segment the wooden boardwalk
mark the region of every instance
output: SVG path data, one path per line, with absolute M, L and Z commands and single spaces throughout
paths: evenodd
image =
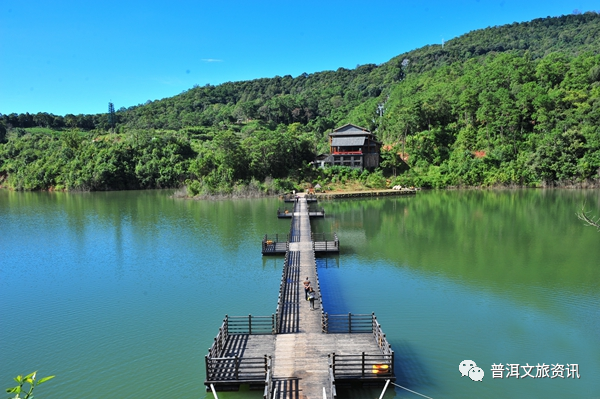
M 265 235 L 262 241 L 262 255 L 279 255 L 286 254 L 289 250 L 289 243 L 293 240 L 298 240 L 299 234 L 300 233 L 295 233 L 293 222 L 290 233 L 286 235 L 282 234 Z M 340 249 L 339 239 L 336 233 L 326 235 L 324 232 L 319 234 L 311 234 L 311 238 L 314 254 L 338 254 Z
M 316 199 L 331 199 L 350 198 L 369 197 L 390 196 L 394 196 L 415 195 L 418 190 L 413 188 L 404 188 L 400 190 L 387 189 L 383 190 L 355 191 L 351 192 L 334 192 L 320 193 L 316 194 Z
M 235 318 L 226 317 L 206 358 L 207 378 L 205 382 L 207 387 L 212 383 L 218 390 L 235 389 L 242 383 L 264 390 L 265 399 L 277 398 L 286 399 L 323 398 L 324 392 L 327 398 L 336 398 L 336 385 L 348 381 L 358 381 L 384 384 L 386 379 L 394 379 L 393 368 L 393 353 L 374 315 L 329 315 L 323 312 L 320 286 L 316 267 L 314 242 L 311 232 L 308 204 L 302 197 L 294 205 L 292 222 L 284 264 L 276 313 L 272 316 L 263 317 L 243 316 Z M 308 278 L 317 293 L 313 311 L 310 307 L 310 302 L 305 299 L 303 281 Z
M 308 203 L 312 203 L 317 202 L 317 198 L 315 194 L 306 194 L 300 195 L 286 194 L 282 196 L 282 199 L 287 203 L 294 203 L 301 197 L 303 197 L 307 202 Z
M 279 208 L 277 211 L 277 214 L 278 218 L 292 218 L 296 215 L 294 215 L 294 210 L 290 208 L 284 207 L 283 209 Z M 325 216 L 325 212 L 323 208 L 319 209 L 315 208 L 311 208 L 306 210 L 306 214 L 307 214 L 309 218 L 318 217 L 323 217 Z M 305 200 L 303 202 L 306 204 Z

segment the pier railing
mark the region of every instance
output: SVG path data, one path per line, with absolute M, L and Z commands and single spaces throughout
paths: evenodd
M 276 334 L 276 315 L 272 314 L 271 316 L 254 316 L 250 315 L 246 316 L 228 316 L 228 325 L 227 329 L 229 335 L 249 335 L 272 334 Z
M 277 323 L 277 314 L 269 316 L 230 316 L 226 315 L 221 326 L 219 327 L 219 331 L 208 351 L 207 357 L 213 359 L 220 358 L 227 344 L 229 336 L 234 335 L 242 335 L 275 334 Z
M 331 251 L 339 252 L 339 239 L 336 232 L 332 234 L 320 233 L 312 233 L 311 238 L 313 247 L 313 251 L 324 252 L 333 252 Z
M 309 204 L 308 209 L 309 218 L 310 217 L 324 217 L 325 215 L 325 211 L 323 207 L 320 208 L 316 206 L 310 206 Z
M 299 231 L 295 231 L 294 226 L 295 228 L 295 221 L 293 217 L 292 216 L 292 221 L 290 224 L 290 229 L 288 235 L 288 241 L 291 242 L 296 242 L 299 238 Z M 294 212 L 296 212 L 299 205 L 300 204 L 296 203 L 294 205 Z M 296 235 L 293 234 L 296 233 Z
M 264 241 L 271 241 L 272 243 L 285 242 L 289 241 L 289 234 L 280 234 L 276 233 L 274 234 L 270 234 L 272 235 L 265 234 L 264 239 Z
M 216 337 L 205 358 L 207 383 L 229 381 L 241 382 L 262 381 L 266 381 L 271 365 L 270 357 L 265 356 L 261 357 L 244 357 L 234 356 L 224 357 L 223 354 L 228 343 L 229 337 L 236 336 L 263 334 L 274 334 L 276 326 L 276 315 L 266 316 L 230 316 L 226 315 Z
M 213 343 L 209 349 L 207 357 L 212 358 L 216 358 L 220 357 L 224 350 L 226 346 L 228 337 L 228 333 L 227 328 L 228 324 L 227 319 L 227 315 L 222 324 L 219 328 L 219 331 L 217 335 L 214 339 Z
M 298 202 L 299 196 L 297 195 L 292 194 L 288 193 L 281 196 L 281 197 L 284 201 L 285 202 L 289 203 Z M 314 194 L 307 193 L 305 195 L 304 193 L 304 198 L 308 204 L 309 203 L 317 202 L 317 196 Z
M 322 313 L 322 331 L 325 333 L 371 333 L 373 336 L 381 352 L 377 354 L 368 354 L 364 352 L 360 354 L 351 354 L 341 355 L 333 353 L 329 355 L 331 392 L 335 392 L 335 380 L 340 378 L 347 379 L 378 379 L 381 377 L 388 377 L 393 375 L 394 353 L 374 313 L 370 314 L 358 314 L 330 315 L 326 313 Z
M 364 352 L 360 354 L 341 355 L 334 353 L 330 354 L 330 365 L 333 381 L 341 379 L 383 379 L 388 378 L 394 374 L 393 370 L 394 356 L 393 351 L 390 355 L 382 354 L 368 354 Z
M 283 267 L 282 274 L 278 296 L 277 306 L 275 316 L 276 314 L 276 319 L 275 332 L 279 334 L 282 330 L 283 314 L 284 308 L 285 294 L 285 284 L 287 280 L 289 260 L 289 251 L 286 251 L 284 259 L 284 263 Z
M 380 349 L 384 355 L 391 355 L 393 361 L 393 351 L 391 345 L 388 341 L 385 334 L 383 332 L 381 326 L 373 313 L 373 317 L 372 321 L 373 325 L 372 329 L 373 335 Z
M 232 357 L 213 358 L 205 357 L 207 380 L 208 383 L 221 381 L 233 381 L 241 383 L 246 382 L 265 381 L 266 384 L 271 366 L 270 358 L 266 355 L 263 357 L 240 357 L 236 356 Z
M 280 234 L 276 233 L 271 235 L 265 234 L 262 243 L 262 253 L 265 254 L 270 252 L 274 252 L 283 251 L 282 245 L 283 247 L 285 244 L 285 251 L 289 250 L 289 246 L 290 234 Z
M 314 263 L 316 282 L 315 281 L 316 286 L 316 290 L 319 294 L 318 302 L 319 301 L 320 302 L 321 318 L 323 320 L 325 314 L 324 311 L 324 306 L 322 293 L 320 285 L 318 269 L 316 261 L 316 257 L 315 259 L 315 263 Z M 313 244 L 314 246 L 314 241 Z M 314 252 L 314 247 L 313 250 Z
M 374 333 L 374 326 L 373 321 L 375 317 L 374 314 L 351 314 L 353 313 L 332 315 L 324 313 L 322 319 L 322 332 L 327 333 Z
M 372 333 L 375 340 L 382 353 L 388 355 L 394 353 L 389 342 L 388 342 L 385 334 L 374 313 L 370 314 L 351 314 L 353 313 L 335 315 L 331 315 L 327 313 L 322 313 L 322 333 Z
M 328 368 L 329 378 L 329 394 L 332 399 L 336 399 L 337 397 L 337 392 L 335 382 L 335 378 L 333 370 L 333 362 L 332 357 L 330 354 L 328 357 L 329 370 Z
M 325 232 L 318 233 L 312 232 L 311 235 L 311 240 L 314 241 L 339 241 L 338 237 L 336 232 L 332 233 L 323 233 Z
M 284 202 L 289 202 L 287 203 L 293 202 L 297 202 L 298 200 L 298 196 L 293 194 L 289 194 L 288 192 L 288 194 L 284 194 L 283 197 Z
M 290 209 L 289 209 L 286 207 L 282 208 L 284 209 L 278 208 L 277 210 L 277 214 L 278 218 L 291 217 L 292 217 L 294 212 L 294 208 Z
M 263 396 L 263 399 L 270 399 L 274 398 L 273 394 L 272 377 L 273 373 L 272 366 L 272 360 L 270 356 L 269 355 L 267 362 L 267 370 L 265 378 L 265 384 Z

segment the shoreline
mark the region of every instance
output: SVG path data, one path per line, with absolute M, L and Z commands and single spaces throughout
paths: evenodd
M 472 186 L 449 186 L 442 188 L 421 188 L 396 190 L 390 189 L 352 190 L 333 190 L 322 193 L 315 193 L 315 197 L 325 199 L 362 197 L 404 195 L 414 195 L 416 191 L 425 190 L 430 191 L 483 190 L 491 191 L 498 190 L 520 190 L 524 189 L 551 190 L 559 189 L 574 190 L 595 190 L 600 189 L 600 178 L 596 179 L 590 179 L 583 181 L 566 181 L 546 183 L 533 186 L 512 184 L 508 185 L 498 185 L 484 186 L 480 185 Z M 241 198 L 256 198 L 282 196 L 288 193 L 265 192 L 248 190 L 231 193 L 201 194 L 193 197 L 187 195 L 185 186 L 176 188 L 163 188 L 159 189 L 153 188 L 142 190 L 175 190 L 170 197 L 182 199 L 203 200 L 211 200 Z M 56 190 L 54 186 L 46 189 L 27 190 L 19 189 L 2 184 L 4 180 L 0 180 L 0 189 L 9 191 L 48 192 L 66 192 L 64 193 L 87 192 L 128 191 L 137 191 L 140 189 L 122 190 L 113 190 L 109 189 L 105 190 L 63 189 Z M 306 191 L 298 191 L 298 193 L 306 193 Z

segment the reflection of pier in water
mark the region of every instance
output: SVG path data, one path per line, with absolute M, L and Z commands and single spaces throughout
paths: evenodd
M 321 289 L 317 272 L 315 253 L 339 253 L 339 241 L 337 235 L 329 236 L 311 233 L 310 215 L 306 199 L 301 197 L 293 201 L 294 207 L 289 211 L 292 222 L 289 234 L 265 236 L 262 243 L 262 254 L 285 253 L 284 264 L 276 312 L 270 316 L 226 316 L 206 357 L 206 387 L 212 386 L 219 390 L 237 390 L 241 384 L 249 384 L 251 388 L 264 390 L 264 398 L 322 398 L 324 394 L 329 398 L 336 398 L 336 387 L 353 383 L 372 384 L 383 384 L 388 379 L 394 379 L 394 354 L 374 314 L 362 315 L 353 314 L 331 315 L 324 312 L 320 298 Z M 303 282 L 308 277 L 319 298 L 315 301 L 315 311 L 310 310 L 309 302 L 305 298 Z M 327 263 L 333 266 L 334 262 L 328 259 Z

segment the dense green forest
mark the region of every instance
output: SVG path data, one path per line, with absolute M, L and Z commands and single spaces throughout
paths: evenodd
M 0 180 L 5 187 L 24 190 L 54 189 L 99 190 L 177 187 L 186 185 L 190 194 L 243 192 L 249 188 L 273 192 L 290 189 L 305 181 L 327 184 L 336 179 L 357 179 L 372 187 L 400 184 L 427 187 L 515 185 L 536 186 L 600 181 L 600 14 L 591 13 L 539 19 L 471 32 L 441 45 L 428 46 L 400 55 L 381 65 L 368 64 L 349 69 L 221 84 L 198 86 L 176 96 L 118 110 L 115 114 L 57 116 L 45 113 L 0 115 Z M 347 122 L 372 130 L 384 145 L 382 169 L 368 173 L 339 170 L 314 170 L 309 164 L 317 154 L 327 152 L 327 132 Z

